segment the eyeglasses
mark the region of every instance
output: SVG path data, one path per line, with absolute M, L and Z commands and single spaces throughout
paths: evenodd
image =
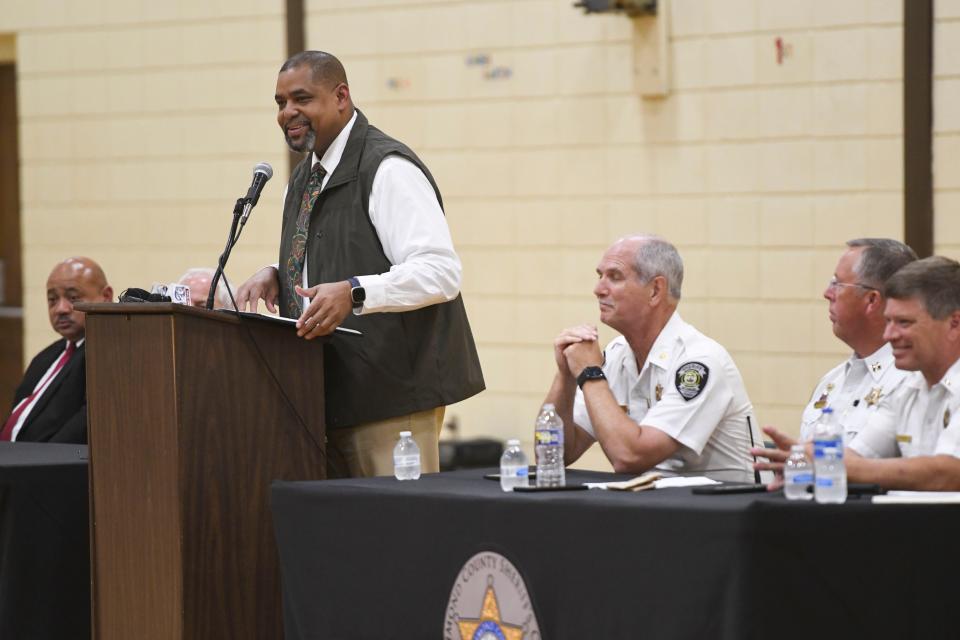
M 829 282 L 827 288 L 830 289 L 835 289 L 841 287 L 856 287 L 871 291 L 881 291 L 878 288 L 867 285 L 860 283 L 849 283 L 839 282 L 836 277 L 832 277 Z

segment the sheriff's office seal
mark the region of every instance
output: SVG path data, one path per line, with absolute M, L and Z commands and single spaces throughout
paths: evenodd
M 684 399 L 688 401 L 696 397 L 702 392 L 706 385 L 709 375 L 709 369 L 703 363 L 692 361 L 683 364 L 677 369 L 675 383 L 676 389 Z
M 541 636 L 531 601 L 524 581 L 519 571 L 508 559 L 498 553 L 487 551 L 476 554 L 465 563 L 458 575 L 450 593 L 443 626 L 443 640 L 540 640 Z

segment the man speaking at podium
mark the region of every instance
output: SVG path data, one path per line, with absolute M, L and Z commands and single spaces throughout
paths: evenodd
M 361 331 L 363 337 L 334 335 L 324 350 L 328 472 L 332 477 L 389 475 L 393 473 L 392 451 L 401 430 L 411 430 L 421 450 L 423 472 L 439 471 L 438 437 L 445 407 L 482 391 L 485 384 L 460 292 L 461 268 L 444 215 L 440 193 L 428 169 L 408 147 L 374 128 L 353 105 L 344 67 L 332 54 L 310 50 L 291 57 L 280 68 L 275 95 L 279 124 L 290 148 L 307 155 L 293 171 L 285 193 L 279 263 L 260 270 L 238 289 L 237 303 L 241 310 L 254 310 L 262 298 L 268 310 L 297 320 L 297 335 L 308 340 L 330 334 L 340 325 Z

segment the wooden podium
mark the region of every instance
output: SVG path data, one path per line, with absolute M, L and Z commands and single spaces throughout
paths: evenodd
M 93 638 L 100 640 L 181 640 L 282 638 L 281 579 L 268 502 L 270 481 L 325 478 L 323 342 L 298 339 L 293 326 L 276 320 L 249 318 L 166 303 L 82 305 L 86 313 L 88 414 L 89 429 Z

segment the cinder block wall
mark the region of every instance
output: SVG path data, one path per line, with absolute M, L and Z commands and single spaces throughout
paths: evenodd
M 830 331 L 821 294 L 845 239 L 857 235 L 902 235 L 901 0 L 662 0 L 669 27 L 670 94 L 645 100 L 632 87 L 632 23 L 624 16 L 585 16 L 567 0 L 316 0 L 307 2 L 307 44 L 339 54 L 347 68 L 355 101 L 375 124 L 411 145 L 431 167 L 443 191 L 450 225 L 465 268 L 464 293 L 487 378 L 488 391 L 447 411 L 461 424 L 462 436 L 522 437 L 529 450 L 531 424 L 553 373 L 552 338 L 565 325 L 598 319 L 593 296 L 594 268 L 606 244 L 636 230 L 660 233 L 677 243 L 686 261 L 682 316 L 727 346 L 742 370 L 760 420 L 796 432 L 799 409 L 819 375 L 846 355 Z M 16 34 L 20 91 L 27 346 L 28 356 L 50 341 L 42 289 L 50 264 L 68 253 L 87 253 L 101 260 L 117 288 L 173 279 L 187 267 L 212 263 L 222 247 L 233 200 L 245 190 L 251 166 L 266 159 L 278 170 L 232 259 L 231 278 L 237 282 L 275 258 L 282 186 L 288 173 L 272 100 L 276 71 L 284 56 L 283 2 L 250 0 L 222 3 L 38 0 L 10 5 L 0 15 L 0 32 Z M 959 27 L 960 2 L 937 1 L 937 227 L 942 251 L 960 246 L 960 228 L 946 213 L 957 197 L 957 123 L 957 72 L 951 34 Z M 584 464 L 605 469 L 598 454 Z

